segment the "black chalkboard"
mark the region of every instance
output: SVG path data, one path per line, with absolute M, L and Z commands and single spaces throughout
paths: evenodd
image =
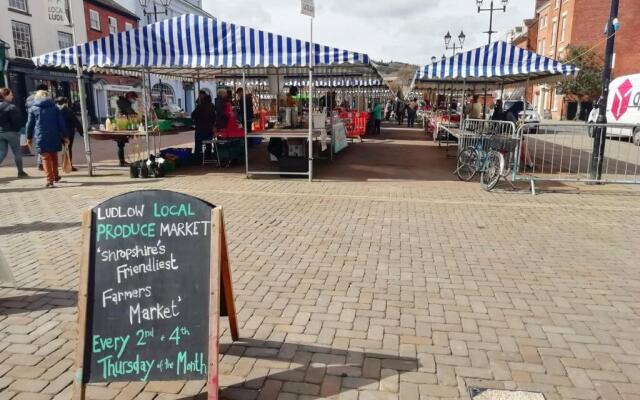
M 218 324 L 218 320 L 209 322 L 209 297 L 221 295 L 209 293 L 212 244 L 212 211 L 214 206 L 195 197 L 175 192 L 150 190 L 128 193 L 108 200 L 91 210 L 91 240 L 87 281 L 86 326 L 83 369 L 83 383 L 123 381 L 204 380 L 208 377 L 209 324 Z

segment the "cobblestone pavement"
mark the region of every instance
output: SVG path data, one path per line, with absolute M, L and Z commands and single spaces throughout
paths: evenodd
M 232 343 L 223 320 L 220 366 L 222 398 L 300 400 L 323 398 L 372 400 L 465 399 L 469 387 L 517 389 L 543 392 L 547 399 L 640 399 L 640 190 L 610 186 L 577 194 L 549 193 L 537 196 L 482 192 L 478 184 L 438 181 L 329 181 L 310 183 L 296 180 L 248 180 L 239 174 L 211 172 L 136 182 L 112 172 L 91 179 L 77 174 L 54 190 L 43 190 L 41 179 L 13 180 L 13 166 L 0 167 L 0 248 L 12 267 L 20 288 L 0 287 L 0 399 L 70 399 L 76 338 L 76 290 L 78 286 L 79 226 L 81 210 L 109 197 L 134 189 L 161 188 L 190 193 L 224 207 L 242 342 Z M 203 390 L 204 382 L 115 383 L 89 387 L 88 399 L 191 399 Z

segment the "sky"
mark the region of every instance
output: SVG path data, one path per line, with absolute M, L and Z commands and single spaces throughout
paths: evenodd
M 466 35 L 465 49 L 470 49 L 486 44 L 488 39 L 487 32 L 489 23 L 489 12 L 478 14 L 475 0 L 316 0 L 316 17 L 314 21 L 314 42 L 340 48 L 367 53 L 372 59 L 382 61 L 397 61 L 423 65 L 429 63 L 432 56 L 452 55 L 452 50 L 446 51 L 444 45 L 444 36 L 449 30 L 456 39 L 462 29 Z M 203 0 L 203 8 L 215 17 L 225 21 L 241 24 L 301 39 L 309 39 L 309 17 L 300 14 L 301 0 Z M 494 35 L 494 40 L 506 38 L 506 33 L 511 29 L 522 24 L 523 19 L 534 17 L 534 0 L 509 0 L 506 13 L 499 11 L 494 14 L 494 29 L 500 33 Z M 485 7 L 489 6 L 490 0 L 485 0 Z M 496 5 L 501 5 L 501 0 L 495 0 Z

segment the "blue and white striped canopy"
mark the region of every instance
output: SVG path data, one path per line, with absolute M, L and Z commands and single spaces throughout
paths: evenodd
M 310 65 L 310 43 L 305 41 L 201 16 L 187 14 L 148 25 L 125 31 L 72 47 L 52 52 L 32 58 L 36 66 L 75 67 L 79 53 L 83 68 L 91 70 L 141 69 L 165 69 L 167 74 L 195 74 L 188 69 L 203 68 L 264 67 L 302 67 Z M 318 66 L 328 66 L 344 64 L 370 64 L 368 55 L 318 44 L 314 44 L 314 64 Z
M 577 75 L 578 69 L 574 65 L 562 63 L 558 61 L 515 46 L 502 41 L 494 43 L 465 52 L 425 66 L 417 71 L 416 79 L 422 81 L 442 81 L 466 79 L 470 81 L 490 81 L 511 82 L 525 80 L 529 78 L 535 79 L 555 75 Z

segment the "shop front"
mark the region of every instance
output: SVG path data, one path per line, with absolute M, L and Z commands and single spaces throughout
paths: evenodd
M 46 85 L 52 98 L 61 97 L 65 97 L 69 98 L 74 110 L 79 113 L 80 112 L 79 93 L 77 79 L 75 72 L 67 69 L 41 68 L 36 68 L 30 60 L 13 59 L 9 61 L 7 72 L 8 85 L 14 94 L 15 98 L 14 102 L 23 112 L 26 116 L 26 100 L 36 89 L 39 85 Z M 88 95 L 87 102 L 88 111 L 91 118 L 95 118 L 94 105 L 92 97 Z M 90 76 L 84 73 L 86 93 L 90 93 L 91 83 Z

